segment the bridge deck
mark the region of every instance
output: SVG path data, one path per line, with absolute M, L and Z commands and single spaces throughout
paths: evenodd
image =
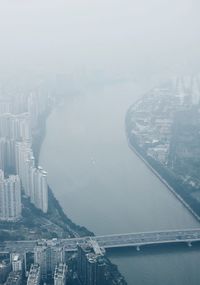
M 87 240 L 91 239 L 97 241 L 100 246 L 106 248 L 112 248 L 132 246 L 139 246 L 151 244 L 155 244 L 178 243 L 185 242 L 190 243 L 200 241 L 200 229 L 188 229 L 184 230 L 173 230 L 167 231 L 147 232 L 137 233 L 117 234 L 101 236 L 89 237 L 80 238 L 62 239 L 59 240 L 60 244 L 64 247 L 66 251 L 77 251 L 77 244 L 83 243 Z M 34 248 L 37 244 L 37 240 L 33 241 L 27 240 L 29 241 L 9 241 L 0 243 L 0 252 L 29 252 L 27 251 L 33 252 Z

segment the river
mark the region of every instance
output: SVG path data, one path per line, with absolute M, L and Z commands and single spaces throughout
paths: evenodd
M 198 227 L 198 223 L 195 219 L 173 195 L 146 166 L 129 148 L 126 139 L 124 122 L 126 111 L 130 105 L 136 100 L 143 90 L 137 87 L 131 82 L 121 82 L 103 86 L 84 89 L 81 93 L 73 96 L 67 96 L 63 104 L 53 110 L 47 121 L 47 133 L 41 150 L 40 163 L 48 172 L 49 183 L 66 214 L 75 222 L 86 227 L 97 234 L 107 234 L 157 230 L 164 229 L 178 229 Z M 172 247 L 174 246 L 149 248 L 143 249 L 139 252 L 134 249 L 117 250 L 108 253 L 112 261 L 119 266 L 120 271 L 125 277 L 129 285 L 195 285 L 200 284 L 199 262 L 200 258 L 200 248 L 197 244 L 191 248 L 184 246 Z

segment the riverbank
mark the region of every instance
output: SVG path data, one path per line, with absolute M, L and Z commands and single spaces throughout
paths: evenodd
M 200 218 L 189 205 L 181 196 L 177 193 L 176 192 L 169 184 L 159 173 L 159 172 L 155 170 L 147 160 L 137 151 L 136 147 L 133 146 L 130 142 L 129 138 L 127 138 L 130 149 L 134 151 L 134 152 L 145 164 L 158 178 L 172 193 L 184 206 L 187 210 L 189 210 L 192 215 L 200 222 Z
M 34 206 L 26 195 L 22 194 L 22 217 L 17 223 L 0 223 L 0 242 L 8 241 L 27 240 L 49 239 L 56 238 L 60 239 L 77 237 L 94 236 L 94 234 L 86 228 L 73 223 L 64 212 L 58 201 L 55 197 L 52 190 L 48 185 L 48 212 L 45 214 Z M 39 119 L 37 128 L 33 134 L 33 141 L 32 146 L 33 152 L 37 166 L 38 166 L 41 147 L 46 133 L 46 121 L 52 110 L 49 108 Z M 127 284 L 124 278 L 120 273 L 116 265 L 111 262 L 105 254 L 104 261 L 106 264 L 106 270 L 105 274 L 108 285 L 127 285 Z M 74 275 L 74 268 L 69 265 L 71 280 L 71 284 L 80 284 L 75 282 Z M 77 257 L 74 254 L 71 258 L 76 262 Z
M 64 238 L 68 238 L 90 236 L 94 236 L 94 233 L 93 233 L 82 226 L 77 225 L 70 220 L 65 214 L 62 208 L 59 203 L 56 199 L 51 188 L 48 186 L 48 211 L 46 214 L 37 208 L 30 202 L 30 198 L 25 195 L 22 190 L 22 213 L 21 217 L 18 221 L 14 222 L 0 222 L 0 241 L 13 240 L 34 240 L 41 239 Z M 39 162 L 40 149 L 44 139 L 46 131 L 46 121 L 51 112 L 51 108 L 49 106 L 46 112 L 41 115 L 38 121 L 38 124 L 33 133 L 33 140 L 32 147 L 37 167 Z
M 129 147 L 145 164 L 158 178 L 170 191 L 182 204 L 192 215 L 199 223 L 200 221 L 200 215 L 196 208 L 196 205 L 193 204 L 193 202 L 184 189 L 183 185 L 181 185 L 181 181 L 178 180 L 177 177 L 164 166 L 156 160 L 153 158 L 147 155 L 145 150 L 141 147 L 139 145 L 137 142 L 137 137 L 135 134 L 131 133 L 130 122 L 130 118 L 129 116 L 130 108 L 127 113 L 125 122 L 126 134 L 127 139 Z

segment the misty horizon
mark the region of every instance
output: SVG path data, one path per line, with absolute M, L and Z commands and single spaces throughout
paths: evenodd
M 90 76 L 96 72 L 97 76 L 102 74 L 107 77 L 127 75 L 135 77 L 149 76 L 165 72 L 167 76 L 179 73 L 194 74 L 198 72 L 200 63 L 198 57 L 200 42 L 198 34 L 200 23 L 198 12 L 199 5 L 198 1 L 179 1 L 160 1 L 156 0 L 148 1 L 97 1 L 41 1 L 10 0 L 1 2 L 0 17 L 0 27 L 1 41 L 0 52 L 1 72 L 2 76 L 9 74 L 28 73 L 37 72 L 47 74 L 63 73 L 71 76 Z

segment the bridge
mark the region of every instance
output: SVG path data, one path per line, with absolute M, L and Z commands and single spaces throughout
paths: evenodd
M 130 247 L 134 247 L 138 250 L 143 246 L 147 245 L 162 244 L 185 243 L 191 246 L 195 242 L 200 242 L 200 229 L 187 229 L 185 230 L 171 230 L 165 231 L 145 232 L 137 233 L 117 234 L 98 236 L 78 238 L 62 239 L 56 240 L 59 244 L 59 245 L 63 246 L 66 252 L 72 252 L 77 250 L 77 244 L 83 244 L 90 240 L 94 240 L 102 247 L 106 249 L 115 248 Z M 39 240 L 26 240 L 22 241 L 6 241 L 0 243 L 0 252 L 17 252 L 21 253 L 34 251 L 34 247 L 38 244 Z

